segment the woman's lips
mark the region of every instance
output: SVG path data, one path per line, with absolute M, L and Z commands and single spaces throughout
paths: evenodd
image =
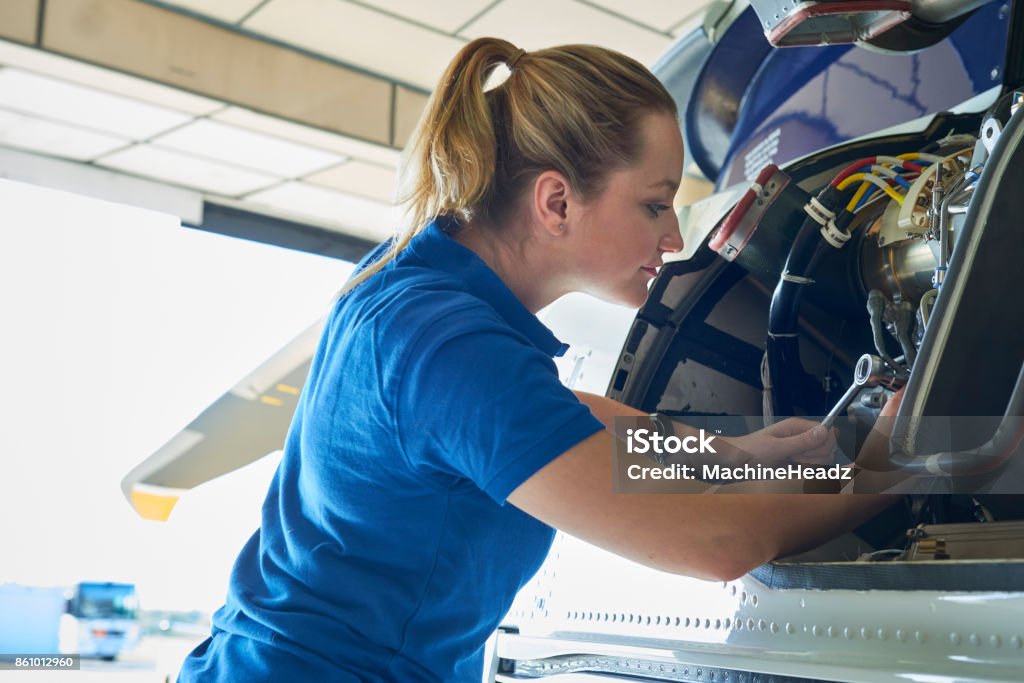
M 655 267 L 651 267 L 645 266 L 640 268 L 641 270 L 653 277 L 657 276 L 659 270 Z

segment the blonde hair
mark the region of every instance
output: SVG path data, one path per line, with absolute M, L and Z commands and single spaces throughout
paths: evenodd
M 676 105 L 662 84 L 642 64 L 619 52 L 591 45 L 566 45 L 528 53 L 499 38 L 479 38 L 464 46 L 449 65 L 433 93 L 413 135 L 401 175 L 404 192 L 399 196 L 409 221 L 406 228 L 393 239 L 387 251 L 350 280 L 338 295 L 343 296 L 382 268 L 433 220 L 448 215 L 461 224 L 477 221 L 499 225 L 519 199 L 527 184 L 543 171 L 556 169 L 584 199 L 600 193 L 609 172 L 636 162 L 642 150 L 641 121 L 647 114 L 658 112 L 677 116 Z M 512 71 L 504 82 L 486 91 L 485 87 L 499 65 L 506 65 Z

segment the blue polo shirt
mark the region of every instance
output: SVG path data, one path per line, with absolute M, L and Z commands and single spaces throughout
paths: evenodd
M 505 615 L 517 591 L 533 576 L 549 550 L 554 530 L 504 501 L 513 490 L 557 456 L 604 427 L 559 381 L 552 358 L 566 349 L 479 257 L 447 236 L 452 224 L 438 220 L 416 236 L 394 261 L 333 305 L 262 511 L 262 524 L 243 548 L 232 571 L 226 603 L 213 617 L 212 635 L 185 659 L 179 681 L 481 681 L 484 643 Z

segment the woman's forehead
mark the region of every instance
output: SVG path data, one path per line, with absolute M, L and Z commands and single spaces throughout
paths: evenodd
M 646 184 L 645 189 L 669 189 L 674 192 L 678 187 L 682 175 L 683 161 L 683 146 L 682 137 L 674 117 L 667 114 L 650 114 L 642 123 L 643 150 L 635 167 L 644 177 L 640 180 Z M 666 187 L 654 187 L 659 185 Z

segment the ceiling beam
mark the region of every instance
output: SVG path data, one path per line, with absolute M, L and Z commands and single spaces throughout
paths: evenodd
M 275 117 L 397 149 L 402 149 L 429 96 L 413 87 L 292 47 L 171 9 L 135 0 L 3 0 L 0 4 L 0 37 L 232 104 Z
M 40 8 L 40 0 L 6 0 L 0 3 L 0 37 L 31 45 L 36 43 L 37 36 L 38 19 Z

